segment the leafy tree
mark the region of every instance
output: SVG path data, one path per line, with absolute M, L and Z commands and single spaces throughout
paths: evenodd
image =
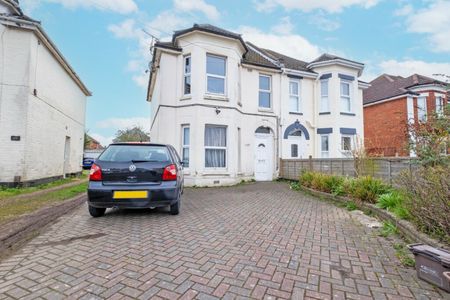
M 133 126 L 135 127 L 124 129 L 126 130 L 119 130 L 116 132 L 115 137 L 113 140 L 114 143 L 121 142 L 149 142 L 150 140 L 149 133 L 145 132 L 141 126 Z
M 84 149 L 87 149 L 91 143 L 92 141 L 92 137 L 90 137 L 87 131 L 84 134 Z

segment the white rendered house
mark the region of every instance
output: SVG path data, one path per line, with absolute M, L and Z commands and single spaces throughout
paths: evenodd
M 91 94 L 42 28 L 39 22 L 24 15 L 17 0 L 0 0 L 0 58 L 0 128 L 0 185 L 34 184 L 46 182 L 71 174 L 81 172 L 84 141 L 86 101 Z
M 358 80 L 364 68 L 364 64 L 326 54 L 309 63 L 292 58 L 267 49 L 262 49 L 242 39 L 240 35 L 211 25 L 194 24 L 192 28 L 176 31 L 171 42 L 156 42 L 148 89 L 148 99 L 151 103 L 151 141 L 171 144 L 177 148 L 185 164 L 186 185 L 224 185 L 250 179 L 261 181 L 272 180 L 278 176 L 279 159 L 334 157 L 347 157 L 357 135 L 363 139 L 363 123 L 362 90 L 369 85 Z

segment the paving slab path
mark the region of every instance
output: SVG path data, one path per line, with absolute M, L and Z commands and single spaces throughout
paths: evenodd
M 286 183 L 269 182 L 219 188 L 187 189 L 183 196 L 182 210 L 180 216 L 171 216 L 167 210 L 108 210 L 105 217 L 95 219 L 90 217 L 85 205 L 62 217 L 45 232 L 32 240 L 18 252 L 0 262 L 0 299 L 178 299 L 249 299 L 449 299 L 449 295 L 416 278 L 415 269 L 402 267 L 393 248 L 394 241 L 378 236 L 377 231 L 366 227 L 353 218 L 348 211 L 300 192 L 292 191 Z

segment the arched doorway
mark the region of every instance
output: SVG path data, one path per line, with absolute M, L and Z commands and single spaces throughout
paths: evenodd
M 283 147 L 283 158 L 290 158 L 294 159 L 299 158 L 305 158 L 307 151 L 307 142 L 310 138 L 308 131 L 298 120 L 292 124 L 288 126 L 284 132 Z
M 273 131 L 268 127 L 258 127 L 255 132 L 255 168 L 254 166 L 255 180 L 258 181 L 269 181 L 273 180 L 273 144 Z

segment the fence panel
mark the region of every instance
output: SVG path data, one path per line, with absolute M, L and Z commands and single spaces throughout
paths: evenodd
M 328 174 L 340 175 L 353 177 L 357 175 L 356 168 L 357 164 L 364 175 L 368 175 L 382 179 L 389 183 L 394 183 L 394 179 L 403 171 L 414 172 L 417 167 L 410 158 L 399 158 L 373 158 L 368 160 L 360 161 L 355 163 L 354 159 L 348 158 L 314 159 L 281 159 L 280 177 L 286 179 L 297 180 L 301 171 L 311 171 L 320 172 Z

